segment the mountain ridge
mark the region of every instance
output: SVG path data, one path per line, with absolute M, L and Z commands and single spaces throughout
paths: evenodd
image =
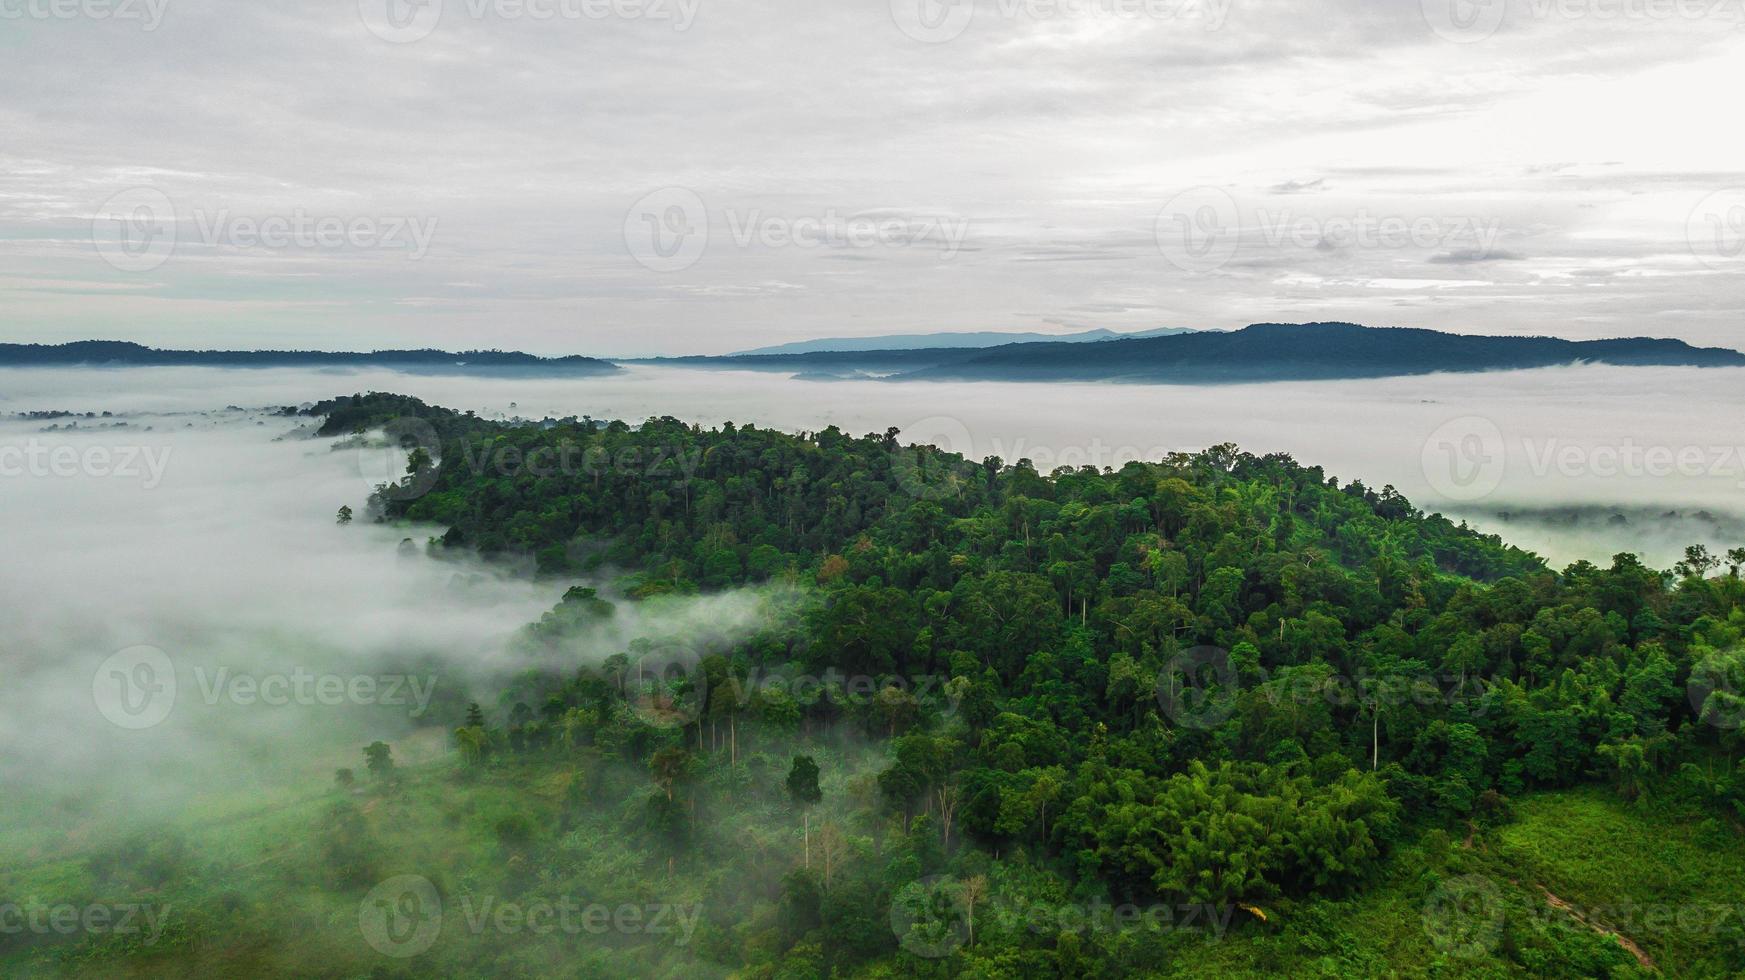
M 349 367 L 385 367 L 421 373 L 453 373 L 548 372 L 568 374 L 606 374 L 622 370 L 610 361 L 579 355 L 547 358 L 516 351 L 484 350 L 453 352 L 430 348 L 401 350 L 347 351 L 291 350 L 181 350 L 156 348 L 128 341 L 88 340 L 55 345 L 0 343 L 0 366 L 47 367 L 88 366 Z
M 1550 367 L 1585 362 L 1629 366 L 1745 366 L 1745 353 L 1723 348 L 1699 348 L 1677 339 L 1638 337 L 1580 341 L 1553 337 L 1469 335 L 1406 327 L 1371 327 L 1345 322 L 1319 322 L 1302 324 L 1257 323 L 1236 331 L 1110 341 L 1088 345 L 1047 344 L 1010 346 L 977 351 L 949 362 L 899 375 L 912 380 L 1088 380 L 1206 382 L 1364 378 Z
M 1017 343 L 1082 343 L 1129 339 L 1142 339 L 1198 332 L 1195 328 L 1166 327 L 1125 333 L 1103 328 L 1058 335 L 1029 332 L 974 331 L 825 338 L 794 342 L 745 350 L 722 356 L 762 356 L 806 353 L 989 348 Z
M 380 367 L 416 373 L 597 375 L 620 371 L 623 364 L 782 372 L 805 380 L 1048 381 L 1098 381 L 1189 384 L 1355 379 L 1542 368 L 1586 363 L 1638 366 L 1745 367 L 1745 352 L 1724 348 L 1695 346 L 1678 339 L 1643 337 L 1573 340 L 1554 337 L 1457 334 L 1414 327 L 1372 327 L 1336 321 L 1298 324 L 1256 323 L 1235 331 L 1200 331 L 1088 341 L 1019 342 L 990 347 L 947 347 L 606 359 L 575 355 L 548 358 L 516 351 L 482 350 L 272 351 L 166 350 L 124 341 L 81 341 L 57 345 L 0 343 L 0 366 Z

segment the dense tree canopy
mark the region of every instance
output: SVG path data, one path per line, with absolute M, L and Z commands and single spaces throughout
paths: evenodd
M 1038 473 L 1027 461 L 971 460 L 900 442 L 900 434 L 786 433 L 729 424 L 711 430 L 660 417 L 636 426 L 571 419 L 529 424 L 489 422 L 393 396 L 366 395 L 317 406 L 330 435 L 411 419 L 434 445 L 416 447 L 407 480 L 428 483 L 427 493 L 379 495 L 375 517 L 438 524 L 432 550 L 528 562 L 537 574 L 578 579 L 604 569 L 633 570 L 620 601 L 778 584 L 790 599 L 772 625 L 653 680 L 662 714 L 650 710 L 643 651 L 530 679 L 509 696 L 510 714 L 461 724 L 456 744 L 481 766 L 501 753 L 583 755 L 644 765 L 653 782 L 648 846 L 671 866 L 711 847 L 697 821 L 751 805 L 811 807 L 821 795 L 811 744 L 860 737 L 884 744 L 880 767 L 806 826 L 805 865 L 776 881 L 754 877 L 783 910 L 767 936 L 721 948 L 722 958 L 774 975 L 780 964 L 873 962 L 897 948 L 883 921 L 930 875 L 975 876 L 1019 857 L 1075 896 L 1251 905 L 1358 889 L 1406 826 L 1503 819 L 1512 795 L 1594 781 L 1636 800 L 1701 763 L 1706 803 L 1745 817 L 1745 780 L 1731 775 L 1739 727 L 1744 585 L 1704 551 L 1664 574 L 1627 555 L 1552 572 L 1535 556 L 1415 507 L 1389 487 L 1373 490 L 1277 455 L 1254 457 L 1227 446 L 1122 467 Z M 592 590 L 577 588 L 528 636 L 552 645 L 613 608 Z M 823 675 L 816 690 L 756 684 L 771 676 Z

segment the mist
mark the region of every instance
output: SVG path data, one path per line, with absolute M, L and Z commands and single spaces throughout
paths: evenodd
M 905 442 L 928 442 L 970 457 L 1029 458 L 1044 473 L 1058 466 L 1108 466 L 1231 442 L 1252 453 L 1285 452 L 1342 480 L 1397 488 L 1424 510 L 1441 512 L 1539 551 L 1556 565 L 1583 559 L 1602 562 L 1625 549 L 1667 566 L 1691 543 L 1732 546 L 1731 529 L 1745 524 L 1745 443 L 1736 426 L 1745 406 L 1745 370 L 1644 368 L 1580 365 L 1554 369 L 1351 381 L 1210 386 L 810 381 L 775 373 L 633 366 L 618 375 L 583 379 L 419 375 L 382 371 L 239 370 L 195 368 L 0 371 L 0 412 L 61 408 L 82 411 L 202 411 L 225 405 L 293 405 L 352 391 L 392 390 L 488 417 L 590 416 L 631 422 L 667 415 L 709 426 L 727 421 L 809 432 L 833 425 L 855 435 L 898 427 Z M 292 503 L 317 509 L 306 494 Z
M 428 557 L 422 543 L 443 529 L 393 528 L 364 520 L 369 492 L 404 468 L 398 450 L 312 437 L 310 419 L 285 416 L 279 408 L 355 391 L 392 390 L 489 417 L 676 418 L 813 432 L 831 424 L 855 434 L 900 428 L 903 440 L 1038 466 L 1113 466 L 1230 441 L 1253 453 L 1286 452 L 1343 480 L 1396 486 L 1423 509 L 1443 511 L 1562 563 L 1631 551 L 1664 568 L 1692 542 L 1723 548 L 1745 540 L 1745 448 L 1735 448 L 1742 371 L 1578 366 L 1554 370 L 1348 382 L 1195 387 L 1122 385 L 804 381 L 770 373 L 634 367 L 616 376 L 578 380 L 331 371 L 180 368 L 0 371 L 0 491 L 12 536 L 0 559 L 0 610 L 11 628 L 0 642 L 0 737 L 12 748 L 0 765 L 17 824 L 41 828 L 44 848 L 85 826 L 171 816 L 198 801 L 310 793 L 360 761 L 360 746 L 384 738 L 408 762 L 443 754 L 454 717 L 470 699 L 487 704 L 528 667 L 564 672 L 624 650 L 635 638 L 747 636 L 774 613 L 756 592 L 618 604 L 611 623 L 539 662 L 515 636 L 579 583 L 614 599 L 610 573 L 595 581 L 537 580 L 510 566 Z M 136 725 L 104 685 L 172 676 L 175 701 L 163 718 Z M 349 527 L 335 521 L 341 505 L 360 515 Z M 1653 470 L 1650 451 L 1672 462 Z M 63 410 L 78 417 L 21 416 Z
M 653 415 L 813 432 L 833 424 L 852 434 L 900 429 L 901 439 L 1038 467 L 1111 467 L 1228 442 L 1254 453 L 1285 452 L 1342 480 L 1396 486 L 1422 508 L 1450 513 L 1561 563 L 1632 550 L 1665 567 L 1690 543 L 1733 546 L 1745 539 L 1745 448 L 1734 448 L 1741 370 L 1576 368 L 1335 383 L 1202 386 L 806 381 L 768 373 L 633 367 L 615 376 L 568 380 L 309 370 L 115 369 L 0 371 L 0 500 L 12 535 L 0 556 L 0 742 L 0 811 L 14 868 L 41 873 L 84 854 L 100 868 L 145 866 L 130 842 L 161 839 L 232 849 L 218 827 L 235 820 L 266 842 L 213 863 L 235 874 L 284 854 L 274 833 L 313 834 L 319 848 L 345 839 L 351 817 L 385 801 L 335 776 L 364 766 L 363 746 L 386 741 L 400 765 L 454 757 L 456 727 L 473 701 L 499 721 L 517 699 L 536 705 L 547 682 L 636 646 L 679 638 L 689 649 L 724 648 L 792 615 L 792 593 L 779 586 L 627 601 L 611 568 L 583 577 L 540 578 L 513 562 L 484 562 L 424 546 L 444 528 L 372 523 L 367 502 L 374 488 L 404 472 L 406 455 L 380 438 L 315 438 L 315 420 L 283 410 L 354 391 L 394 391 L 489 418 L 591 417 L 636 423 Z M 641 878 L 634 848 L 600 862 L 601 842 L 642 823 L 648 768 L 608 757 L 555 781 L 576 804 L 558 819 L 559 850 L 586 872 L 587 897 L 632 893 Z M 794 848 L 792 814 L 752 799 L 707 831 L 718 845 L 783 856 Z M 830 768 L 829 797 L 840 808 L 873 790 L 885 749 L 843 732 L 812 747 Z M 612 616 L 552 643 L 528 641 L 525 631 L 579 584 L 615 603 Z M 371 875 L 442 867 L 409 831 Z M 783 778 L 784 753 L 745 738 L 743 772 L 769 786 Z M 547 956 L 548 948 L 477 936 L 453 940 L 475 955 Z M 443 811 L 442 819 L 494 827 L 487 788 Z M 261 902 L 307 883 L 290 867 L 265 871 Z M 319 933 L 343 957 L 375 946 L 366 927 L 361 948 L 346 929 Z M 696 915 L 704 894 L 669 886 L 654 897 Z M 527 901 L 518 869 L 491 900 Z M 757 863 L 760 885 L 777 889 L 782 860 Z M 661 953 L 688 967 L 690 933 Z
M 535 667 L 565 674 L 624 650 L 635 640 L 680 636 L 727 642 L 753 630 L 767 613 L 762 595 L 750 591 L 619 603 L 611 620 L 548 651 L 515 641 L 520 631 L 553 607 L 571 584 L 594 587 L 613 599 L 612 581 L 536 580 L 509 568 L 424 553 L 423 540 L 443 529 L 392 528 L 362 519 L 370 490 L 404 468 L 404 455 L 385 448 L 338 448 L 338 440 L 310 438 L 308 420 L 246 410 L 184 411 L 171 407 L 242 399 L 242 393 L 201 391 L 197 380 L 188 389 L 94 385 L 89 391 L 26 395 L 32 411 L 65 404 L 116 412 L 111 418 L 0 419 L 0 489 L 10 534 L 0 557 L 0 615 L 9 626 L 0 643 L 0 743 L 0 818 L 40 856 L 197 809 L 205 816 L 233 805 L 264 808 L 326 789 L 338 768 L 362 767 L 361 746 L 386 739 L 400 761 L 414 762 L 448 752 L 447 733 L 471 699 L 493 711 L 511 676 Z M 342 504 L 360 516 L 346 527 L 335 520 Z M 17 410 L 18 390 L 9 386 L 7 411 Z

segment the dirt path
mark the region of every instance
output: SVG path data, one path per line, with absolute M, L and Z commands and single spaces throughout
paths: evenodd
M 1635 957 L 1643 968 L 1650 970 L 1658 970 L 1653 960 L 1642 948 L 1629 938 L 1588 919 L 1574 907 L 1541 885 L 1539 888 L 1551 906 L 1568 914 L 1577 921 L 1587 926 L 1597 933 L 1612 936 L 1618 944 Z

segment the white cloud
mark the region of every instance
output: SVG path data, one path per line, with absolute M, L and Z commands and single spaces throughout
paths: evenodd
M 1297 301 L 1277 291 L 1279 273 L 1321 277 L 1319 302 L 1343 319 L 1455 329 L 1599 336 L 1629 331 L 1731 343 L 1728 308 L 1745 301 L 1745 277 L 1704 266 L 1705 310 L 1688 310 L 1689 281 L 1561 280 L 1562 255 L 1662 265 L 1684 251 L 1692 210 L 1736 178 L 1745 136 L 1710 94 L 1732 91 L 1745 42 L 1731 5 L 1709 18 L 1582 17 L 1580 5 L 1513 4 L 1498 34 L 1479 43 L 1453 44 L 1431 31 L 1418 4 L 1230 4 L 1217 28 L 1180 15 L 1107 22 L 1086 3 L 1072 16 L 1002 18 L 988 2 L 955 40 L 931 45 L 904 36 L 884 3 L 843 5 L 777 0 L 704 0 L 687 30 L 660 19 L 472 17 L 455 2 L 427 38 L 399 45 L 370 34 L 350 1 L 268 6 L 177 0 L 154 31 L 116 22 L 10 20 L 0 72 L 0 256 L 17 279 L 108 284 L 109 300 L 68 289 L 7 295 L 8 339 L 57 340 L 104 336 L 183 346 L 501 346 L 560 353 L 716 352 L 828 333 L 1047 328 L 1059 309 L 1128 308 L 1074 321 L 1124 330 L 1170 323 L 1224 328 L 1279 317 Z M 1258 244 L 1215 273 L 1184 274 L 1151 242 L 1157 210 L 1176 193 L 1205 183 L 1332 220 L 1362 212 L 1495 222 L 1516 261 L 1485 287 L 1448 291 L 1429 260 L 1458 248 L 1317 250 Z M 140 184 L 160 188 L 179 209 L 263 219 L 297 213 L 437 222 L 427 257 L 360 248 L 212 249 L 182 239 L 173 257 L 147 274 L 110 268 L 91 245 L 91 217 L 111 194 Z M 803 249 L 734 244 L 725 216 L 759 212 L 800 220 L 836 214 L 952 214 L 967 222 L 967 247 L 949 255 L 927 248 Z M 708 250 L 683 272 L 657 273 L 631 259 L 625 211 L 652 189 L 691 187 L 710 210 Z M 125 65 L 126 86 L 91 83 Z

